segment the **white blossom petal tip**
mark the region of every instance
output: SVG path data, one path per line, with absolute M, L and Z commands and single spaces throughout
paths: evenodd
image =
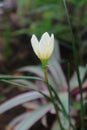
M 37 37 L 33 34 L 31 40 L 32 45 L 34 43 L 38 43 L 38 41 Z

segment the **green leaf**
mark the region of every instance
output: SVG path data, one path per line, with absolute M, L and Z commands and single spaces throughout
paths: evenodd
M 39 90 L 38 86 L 34 83 L 30 82 L 32 81 L 20 80 L 3 80 L 5 79 L 1 80 L 2 82 L 13 85 L 14 87 L 14 85 L 20 87 L 27 88 L 25 89 L 30 89 Z
M 0 113 L 3 113 L 8 110 L 14 107 L 24 103 L 28 101 L 32 101 L 40 98 L 44 98 L 43 97 L 39 92 L 31 91 L 32 92 L 27 92 L 23 94 L 21 94 L 11 99 L 0 105 Z
M 76 72 L 74 72 L 74 74 L 71 79 L 70 82 L 70 88 L 71 90 L 79 86 Z M 80 78 L 81 82 L 82 82 L 84 78 L 87 71 L 87 66 L 84 67 L 82 66 L 79 67 Z
M 35 111 L 31 113 L 29 117 L 24 120 L 19 124 L 16 126 L 14 130 L 25 130 L 30 129 L 33 124 L 34 126 L 34 122 L 35 123 L 41 118 L 50 110 L 52 105 L 50 104 L 46 104 L 48 105 L 44 105 Z
M 68 92 L 62 92 L 64 93 L 60 93 L 59 95 L 61 102 L 63 105 L 68 115 L 69 113 L 69 105 L 68 96 Z
M 39 76 L 44 79 L 44 74 L 42 70 L 41 66 L 25 66 L 27 67 L 23 67 L 19 69 L 18 70 L 18 71 L 23 72 L 27 72 L 32 73 L 38 76 Z M 53 81 L 53 77 L 48 73 L 48 77 L 49 81 L 54 87 L 55 89 L 56 84 L 54 80 Z M 46 86 L 45 83 L 44 85 Z

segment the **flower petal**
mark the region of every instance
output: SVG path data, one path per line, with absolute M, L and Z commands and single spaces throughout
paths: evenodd
M 54 46 L 54 36 L 55 35 L 51 34 L 50 45 L 49 45 L 52 52 L 53 52 Z
M 51 55 L 53 51 L 54 47 L 54 35 L 52 33 L 49 43 L 48 47 L 49 45 L 47 52 L 46 51 L 47 55 L 46 53 L 48 59 Z
M 34 43 L 38 44 L 38 40 L 36 36 L 33 34 L 31 40 L 32 45 Z
M 39 43 L 37 38 L 34 34 L 31 39 L 31 44 L 34 51 L 37 56 L 38 56 L 39 48 Z
M 49 44 L 50 38 L 49 34 L 46 32 L 42 35 L 40 42 L 42 44 Z

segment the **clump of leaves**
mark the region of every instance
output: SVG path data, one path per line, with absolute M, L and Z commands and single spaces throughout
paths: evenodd
M 22 77 L 10 76 L 5 76 L 1 75 L 0 77 L 0 81 L 1 81 L 12 84 L 14 87 L 14 85 L 21 86 L 28 89 L 30 91 L 23 94 L 21 94 L 7 101 L 0 106 L 0 113 L 2 113 L 16 106 L 21 104 L 22 105 L 29 110 L 32 110 L 24 113 L 14 119 L 13 120 L 13 121 L 8 124 L 8 128 L 14 128 L 14 130 L 26 130 L 36 123 L 39 119 L 42 119 L 42 123 L 46 125 L 46 119 L 45 115 L 48 111 L 52 113 L 55 113 L 52 105 L 50 102 L 48 97 L 49 97 L 48 91 L 46 85 L 43 81 L 43 73 L 41 68 L 38 64 L 38 66 L 29 66 L 21 68 L 18 70 L 16 71 L 21 72 L 25 72 L 29 73 L 29 75 L 29 76 Z M 59 51 L 58 46 L 59 48 L 57 41 L 55 44 L 55 47 L 53 55 L 49 62 L 48 67 L 48 76 L 50 84 L 51 84 L 58 95 L 62 103 L 67 114 L 72 113 L 68 116 L 70 116 L 70 120 L 73 120 L 72 123 L 75 122 L 74 118 L 71 117 L 74 117 L 76 115 L 76 111 L 80 110 L 80 107 L 76 107 L 78 106 L 74 104 L 76 103 L 79 106 L 79 101 L 78 94 L 79 96 L 79 91 L 75 91 L 80 89 L 78 89 L 78 84 L 76 74 L 76 72 L 72 78 L 71 77 L 70 84 L 70 97 L 69 96 L 68 93 L 68 84 L 66 80 L 65 76 L 59 62 L 61 60 Z M 61 113 L 61 105 L 59 105 L 59 109 L 60 117 L 62 124 L 67 130 L 70 126 L 69 125 L 69 121 L 64 114 L 65 113 Z M 82 82 L 87 69 L 87 67 L 81 67 L 79 68 L 80 72 L 81 80 Z M 56 130 L 57 127 L 60 130 L 60 127 L 56 120 L 52 127 L 52 130 Z M 30 74 L 33 74 L 34 76 L 38 76 L 38 78 L 33 78 L 35 77 L 30 76 Z M 72 99 L 72 101 L 73 102 L 69 103 L 69 98 L 70 98 Z M 84 84 L 83 87 L 83 92 L 84 90 L 85 86 Z M 74 106 L 70 108 L 71 104 L 72 106 Z M 32 80 L 29 79 L 33 79 L 33 83 Z M 74 114 L 73 112 L 74 109 Z

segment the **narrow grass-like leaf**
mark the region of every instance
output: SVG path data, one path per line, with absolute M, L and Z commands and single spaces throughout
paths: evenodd
M 39 87 L 34 83 L 30 81 L 24 80 L 13 80 L 13 82 L 18 83 L 22 86 L 23 84 L 23 87 L 30 89 L 39 90 Z
M 31 126 L 41 118 L 51 109 L 52 105 L 50 104 L 46 104 L 48 105 L 45 105 L 41 107 L 35 111 L 31 113 L 29 117 L 24 120 L 15 127 L 14 130 L 29 130 L 27 129 L 31 128 Z
M 55 80 L 55 81 L 57 84 L 58 86 L 60 84 L 62 87 L 67 88 L 67 82 L 64 74 L 60 65 L 55 59 L 54 57 L 54 61 L 51 63 L 55 63 L 50 65 L 49 64 L 49 69 L 53 76 Z
M 18 71 L 23 72 L 27 72 L 32 73 L 36 75 L 42 77 L 40 78 L 44 78 L 43 72 L 40 66 L 39 65 L 37 66 L 29 66 L 23 67 L 19 69 L 18 70 Z M 48 78 L 51 85 L 52 83 L 52 86 L 54 86 L 55 89 L 57 85 L 54 79 L 53 80 L 53 76 L 48 72 Z M 49 68 L 49 67 L 48 66 L 48 68 Z
M 70 88 L 71 90 L 79 86 L 78 80 L 76 72 L 75 71 L 70 81 Z M 80 79 L 82 83 L 83 81 L 83 80 L 87 71 L 87 66 L 85 67 L 79 66 Z
M 27 67 L 23 67 L 19 69 L 18 70 L 18 71 L 23 72 L 27 72 L 35 74 L 41 77 L 44 77 L 43 72 L 41 68 L 41 66 L 25 66 Z
M 68 8 L 67 7 L 66 0 L 63 0 L 64 6 L 66 13 L 68 22 L 70 27 L 70 31 L 72 38 L 72 46 L 74 61 L 76 70 L 78 82 L 79 84 L 80 96 L 81 110 L 81 115 L 80 113 L 81 120 L 80 118 L 81 122 L 81 130 L 85 130 L 84 119 L 84 106 L 83 102 L 82 89 L 82 83 L 80 78 L 79 67 L 78 59 L 76 47 L 76 43 L 73 31 L 71 21 L 69 14 Z
M 50 63 L 53 63 L 51 62 L 54 58 L 54 56 L 56 60 L 59 61 L 61 60 L 60 52 L 59 48 L 59 44 L 57 40 L 55 40 L 54 46 L 54 50 L 52 55 L 50 59 L 49 60 Z
M 11 99 L 0 105 L 0 113 L 3 113 L 8 110 L 14 107 L 22 104 L 28 101 L 37 100 L 35 99 L 43 98 L 43 94 L 42 96 L 39 92 L 31 91 L 33 92 L 27 92 L 23 94 L 21 94 Z M 45 94 L 46 94 L 46 93 L 45 92 Z
M 0 80 L 5 79 L 9 80 L 16 79 L 20 79 L 21 80 L 25 79 L 28 80 L 26 79 L 31 80 L 37 80 L 44 81 L 44 80 L 38 77 L 32 76 L 19 76 L 7 75 L 0 74 Z
M 64 125 L 65 130 L 69 130 L 69 121 L 62 115 L 60 117 L 63 127 Z M 56 121 L 58 120 L 56 120 L 53 125 L 51 129 L 52 130 L 58 130 L 56 129 L 60 130 L 61 130 L 61 129 L 58 122 Z M 70 128 L 70 130 L 72 130 L 72 128 Z
M 26 112 L 22 114 L 13 119 L 7 126 L 7 129 L 10 129 L 8 130 L 12 129 L 19 123 L 25 119 L 30 116 L 31 112 Z
M 38 86 L 35 84 L 29 81 L 29 82 L 25 80 L 8 80 L 2 79 L 1 81 L 5 83 L 12 84 L 10 85 L 21 87 L 28 89 L 30 89 L 39 90 Z
M 61 111 L 65 116 L 68 120 L 69 118 L 68 114 L 67 111 L 68 113 L 68 108 L 70 107 L 65 107 L 61 99 L 62 99 L 60 95 L 57 95 L 56 91 L 54 90 L 52 86 L 48 83 L 48 84 L 52 90 L 54 94 L 56 99 L 61 107 L 62 108 Z M 75 130 L 75 129 L 71 122 L 70 123 L 71 127 Z M 67 92 L 65 93 L 67 96 L 68 98 L 68 93 Z M 58 105 L 57 108 L 58 110 Z M 67 106 L 68 106 L 68 105 L 67 104 Z
M 60 65 L 59 61 L 61 60 L 59 48 L 59 44 L 56 42 L 55 41 L 54 51 L 52 57 L 50 59 L 48 65 L 49 63 L 49 69 L 54 79 L 57 84 L 57 87 L 60 83 L 61 86 L 66 87 L 67 87 L 67 82 L 64 74 Z

